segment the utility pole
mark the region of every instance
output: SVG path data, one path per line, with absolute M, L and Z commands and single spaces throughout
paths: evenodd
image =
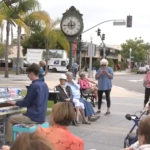
M 129 52 L 129 71 L 130 73 L 132 68 L 131 65 L 131 55 L 132 49 L 130 47 Z
M 105 38 L 105 34 L 102 34 L 101 41 L 102 39 L 103 47 L 103 58 L 107 57 L 106 56 L 106 47 L 104 42 Z
M 104 35 L 103 33 L 101 37 L 101 30 L 98 28 L 99 29 L 95 32 L 97 32 L 97 36 L 100 36 L 100 39 L 103 45 L 103 50 L 102 57 L 105 58 L 106 56 L 106 47 L 104 42 L 105 38 L 105 33 Z
M 92 45 L 93 41 L 92 43 L 92 36 L 91 38 L 91 46 L 89 51 L 91 52 L 89 52 L 90 54 L 89 53 L 90 57 L 89 70 L 89 78 L 93 77 L 92 76 L 92 47 L 91 49 Z
M 105 59 L 106 55 L 106 49 L 105 51 L 106 46 L 105 48 L 105 43 L 103 41 L 103 59 Z
M 79 58 L 80 56 L 79 61 L 79 72 L 81 72 L 81 56 L 82 58 L 81 53 L 82 55 L 81 51 L 81 47 L 82 35 L 80 35 L 79 38 Z

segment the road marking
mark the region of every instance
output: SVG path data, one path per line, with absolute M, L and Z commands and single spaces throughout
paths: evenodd
M 142 82 L 143 80 L 144 79 L 141 79 L 137 80 L 127 80 L 130 82 Z

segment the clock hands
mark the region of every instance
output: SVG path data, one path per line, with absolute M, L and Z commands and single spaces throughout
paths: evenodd
M 68 26 L 68 28 L 73 29 L 75 26 L 75 21 L 74 23 L 71 19 L 70 22 L 66 25 L 62 25 L 64 26 Z

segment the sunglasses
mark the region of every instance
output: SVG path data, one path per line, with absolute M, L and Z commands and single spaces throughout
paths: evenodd
M 100 65 L 103 66 L 107 66 L 105 65 Z

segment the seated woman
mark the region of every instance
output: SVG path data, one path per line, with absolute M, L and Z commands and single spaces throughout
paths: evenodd
M 76 124 L 79 124 L 79 112 L 80 110 L 83 120 L 83 122 L 86 122 L 86 124 L 90 124 L 91 123 L 87 121 L 85 117 L 84 110 L 84 104 L 82 103 L 77 99 L 73 98 L 72 91 L 71 93 L 71 88 L 66 84 L 67 80 L 67 77 L 65 75 L 61 75 L 60 79 L 60 83 L 57 87 L 56 85 L 56 90 L 59 91 L 58 96 L 58 101 L 61 102 L 72 102 L 76 109 Z
M 88 94 L 92 94 L 92 92 L 95 96 L 96 102 L 98 99 L 98 91 L 97 84 L 93 81 L 92 81 L 87 78 L 86 78 L 84 73 L 80 73 L 80 79 L 79 77 L 78 82 L 80 85 L 81 90 L 82 88 L 83 93 Z M 93 85 L 90 84 L 91 82 L 92 84 Z
M 44 140 L 46 139 L 41 137 L 42 136 L 36 135 L 33 133 L 21 133 L 23 134 L 19 135 L 19 139 L 18 137 L 14 143 L 13 143 L 11 147 L 7 146 L 5 146 L 5 145 L 1 147 L 1 150 L 56 150 L 51 147 L 49 142 Z
M 54 105 L 50 116 L 50 121 L 51 127 L 46 128 L 38 127 L 38 128 L 35 132 L 35 134 L 39 135 L 45 138 L 54 148 L 54 150 L 84 150 L 84 144 L 83 140 L 78 137 L 74 135 L 68 130 L 67 126 L 69 126 L 73 120 L 75 116 L 74 109 L 73 105 L 69 102 L 58 102 L 58 103 Z
M 67 72 L 67 85 L 70 86 L 73 97 L 73 98 L 77 99 L 82 103 L 84 104 L 85 110 L 84 108 L 85 116 L 89 118 L 90 121 L 95 121 L 99 119 L 100 117 L 101 116 L 96 116 L 94 111 L 90 103 L 86 100 L 82 98 L 81 97 L 79 89 L 80 91 L 80 85 L 78 84 L 77 83 L 74 79 L 73 81 L 73 76 L 72 72 Z M 87 122 L 82 122 L 85 123 Z

